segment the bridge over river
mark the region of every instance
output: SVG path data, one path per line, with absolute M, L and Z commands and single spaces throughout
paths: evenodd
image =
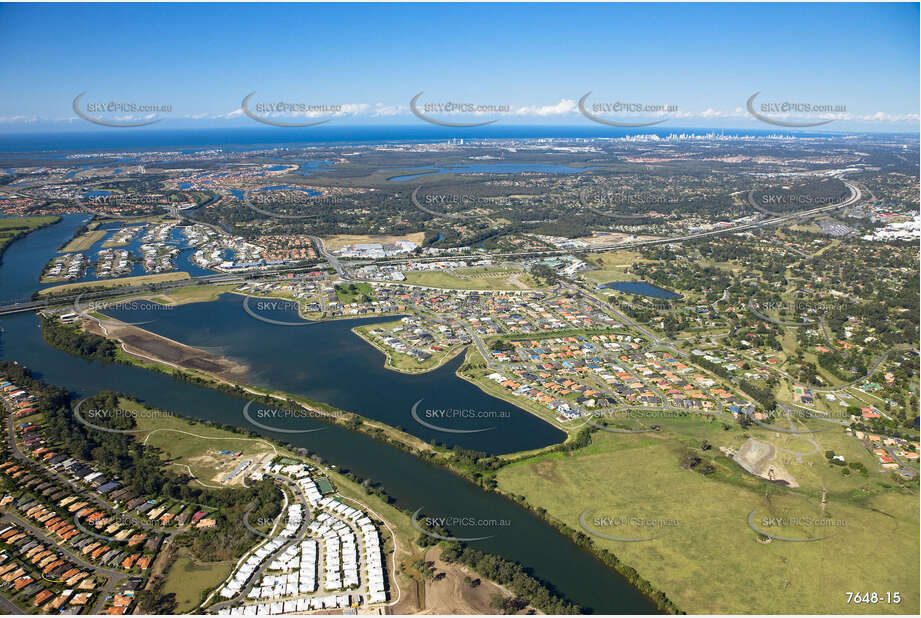
M 37 298 L 17 299 L 7 299 L 0 304 L 0 315 L 5 315 L 23 312 L 34 311 L 50 307 L 71 304 L 79 300 L 95 300 L 154 290 L 161 290 L 186 286 L 193 284 L 205 284 L 243 282 L 243 278 L 235 274 L 221 273 L 212 275 L 197 276 L 179 280 L 150 283 L 134 286 L 123 286 L 103 288 L 74 289 L 73 293 L 56 295 L 41 296 Z

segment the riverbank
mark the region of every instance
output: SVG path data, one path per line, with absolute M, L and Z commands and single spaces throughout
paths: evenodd
M 73 239 L 60 249 L 58 253 L 67 253 L 87 251 L 98 241 L 105 237 L 108 231 L 104 230 L 95 229 L 99 223 L 94 221 L 89 227 L 88 231 Z
M 2 265 L 3 255 L 8 247 L 14 242 L 25 237 L 32 232 L 47 226 L 57 223 L 61 220 L 61 216 L 34 216 L 32 217 L 0 217 L 0 263 Z
M 483 534 L 490 537 L 476 543 L 476 547 L 518 563 L 567 598 L 578 602 L 589 612 L 605 614 L 644 614 L 656 612 L 654 606 L 627 582 L 528 511 L 510 501 L 440 466 L 429 465 L 423 454 L 417 456 L 384 441 L 341 426 L 306 419 L 292 424 L 298 428 L 326 427 L 326 431 L 303 434 L 282 434 L 259 429 L 255 432 L 307 448 L 325 460 L 387 489 L 397 506 L 410 512 L 422 507 L 434 516 L 468 516 L 487 521 L 497 518 L 511 522 L 513 527 Z M 50 346 L 44 341 L 37 316 L 25 313 L 0 318 L 5 333 L 0 357 L 38 369 L 44 378 L 83 396 L 115 388 L 160 409 L 173 410 L 185 417 L 247 428 L 240 410 L 252 396 L 238 388 L 211 385 L 170 371 L 148 371 L 124 362 L 100 363 Z M 64 223 L 41 230 L 9 252 L 0 276 L 9 298 L 24 298 L 33 293 L 41 267 L 73 234 L 73 229 L 85 223 L 85 215 L 65 215 Z M 345 344 L 345 348 L 337 347 L 323 361 L 346 354 L 363 359 L 363 371 L 371 370 L 373 381 L 364 381 L 373 402 L 387 385 L 401 382 L 408 377 L 385 369 L 377 352 L 353 336 L 346 327 L 334 330 L 321 346 Z M 232 312 L 222 315 L 223 325 L 213 324 L 217 305 L 200 305 L 206 310 L 184 312 L 184 319 L 191 319 L 195 344 L 210 345 L 208 338 L 227 344 L 223 333 L 257 323 L 243 312 L 239 302 L 234 302 Z M 274 348 L 276 355 L 298 340 L 299 329 L 281 329 L 281 345 Z M 243 338 L 244 346 L 254 346 L 275 332 L 248 328 L 252 336 Z M 399 400 L 390 421 L 408 417 L 409 406 Z M 455 378 L 464 388 L 451 390 L 469 401 L 477 400 L 462 393 L 471 386 Z M 445 405 L 435 390 L 423 394 L 432 399 L 432 405 Z M 306 363 L 314 375 L 328 375 L 314 363 Z M 518 433 L 533 434 L 533 423 L 528 421 Z M 182 339 L 182 331 L 166 329 L 165 335 Z M 118 315 L 126 321 L 142 321 L 128 313 Z M 410 376 L 414 382 L 426 382 L 429 376 Z M 178 316 L 160 324 L 164 325 L 178 322 Z M 481 402 L 491 409 L 500 402 Z M 228 318 L 233 315 L 242 316 L 242 322 Z
M 438 369 L 461 353 L 470 344 L 459 344 L 434 354 L 421 363 L 407 355 L 398 353 L 379 344 L 369 333 L 371 329 L 385 326 L 390 323 L 384 322 L 376 324 L 354 327 L 351 332 L 376 349 L 385 356 L 385 367 L 396 372 L 413 375 L 426 373 Z
M 241 484 L 217 480 L 237 465 L 240 457 L 286 464 L 305 463 L 316 470 L 316 477 L 330 480 L 336 498 L 360 508 L 375 522 L 381 534 L 383 551 L 390 583 L 388 605 L 400 613 L 445 613 L 454 607 L 437 598 L 414 597 L 412 593 L 436 575 L 427 567 L 421 568 L 432 544 L 426 536 L 420 536 L 409 512 L 393 505 L 393 501 L 379 483 L 328 463 L 308 449 L 292 447 L 274 439 L 257 436 L 245 429 L 177 416 L 166 410 L 149 406 L 129 397 L 119 396 L 116 405 L 119 410 L 131 411 L 136 419 L 137 432 L 127 439 L 152 448 L 162 466 L 178 466 L 192 475 L 191 484 L 201 484 L 216 490 L 229 490 Z M 514 598 L 522 598 L 544 611 L 564 613 L 574 606 L 554 596 L 545 585 L 527 575 L 519 564 L 509 563 L 511 568 L 495 572 L 496 580 L 485 584 L 484 589 L 501 596 L 510 604 Z M 185 610 L 195 609 L 189 605 L 195 597 L 204 598 L 220 583 L 213 581 L 203 589 L 190 590 L 188 581 L 180 577 L 170 577 L 174 569 L 186 569 L 189 563 L 173 560 L 164 553 L 165 578 L 158 590 L 160 594 L 174 593 L 183 600 Z M 455 587 L 472 586 L 463 567 L 443 565 L 442 575 Z M 501 558 L 485 554 L 474 568 L 480 576 L 492 580 L 490 568 L 481 566 L 505 564 Z M 209 570 L 221 564 L 233 563 L 241 553 L 230 557 L 224 556 L 221 563 L 211 561 L 200 566 Z M 439 543 L 443 548 L 462 555 L 468 550 L 454 543 Z M 217 471 L 216 477 L 207 479 L 221 484 L 213 487 L 201 481 L 201 476 L 209 477 Z M 183 440 L 165 438 L 163 432 L 183 434 Z M 296 498 L 284 484 L 281 488 L 289 501 Z M 228 449 L 240 449 L 239 453 L 221 455 Z M 238 514 L 238 523 L 246 524 L 246 516 Z M 256 470 L 261 466 L 256 464 L 249 469 Z
M 916 613 L 918 606 L 918 561 L 899 561 L 903 568 L 873 558 L 918 545 L 918 488 L 894 482 L 891 474 L 873 465 L 873 456 L 841 428 L 831 431 L 820 421 L 811 421 L 815 434 L 803 433 L 822 443 L 817 450 L 801 436 L 753 426 L 747 427 L 690 413 L 685 416 L 665 415 L 654 417 L 660 431 L 632 434 L 593 431 L 591 444 L 574 457 L 561 453 L 540 454 L 506 465 L 496 473 L 498 491 L 530 509 L 630 579 L 641 576 L 649 584 L 637 584 L 643 592 L 666 591 L 669 598 L 688 613 L 742 614 L 754 606 L 772 614 L 807 612 L 865 613 L 865 609 L 847 603 L 845 592 L 856 586 L 902 591 L 902 604 L 873 608 L 884 613 Z M 777 446 L 773 465 L 783 465 L 798 479 L 800 487 L 783 486 L 751 475 L 718 448 L 740 448 L 750 436 Z M 826 449 L 863 466 L 869 472 L 845 474 L 825 458 Z M 780 537 L 766 540 L 751 528 L 752 516 L 758 527 Z M 888 530 L 891 541 L 880 544 L 879 530 Z
M 391 443 L 398 443 L 403 450 L 415 454 L 426 454 L 425 460 L 447 453 L 446 449 L 437 448 L 412 435 L 380 422 L 287 392 L 250 385 L 233 378 L 247 374 L 248 367 L 238 363 L 231 363 L 222 357 L 111 319 L 89 316 L 82 325 L 84 331 L 109 340 L 117 341 L 119 345 L 116 361 L 151 370 L 220 390 L 227 389 L 270 400 L 299 405 L 311 418 L 341 425 L 351 430 L 359 430 L 372 437 Z M 216 371 L 221 360 L 232 368 L 227 371 Z M 129 332 L 131 344 L 127 344 L 120 337 Z M 151 349 L 148 344 L 157 343 L 156 349 Z
M 448 468 L 463 477 L 478 483 L 484 472 L 494 468 L 494 457 L 467 449 L 454 450 L 434 442 L 428 442 L 396 426 L 280 389 L 261 387 L 246 383 L 245 371 L 230 373 L 216 370 L 214 359 L 222 359 L 222 355 L 214 354 L 159 336 L 150 337 L 148 342 L 156 342 L 156 348 L 145 345 L 148 341 L 141 337 L 132 335 L 129 342 L 118 336 L 123 327 L 115 326 L 107 332 L 91 326 L 92 322 L 116 325 L 120 322 L 100 316 L 92 316 L 86 327 L 98 334 L 120 342 L 116 355 L 119 361 L 164 373 L 217 388 L 241 389 L 244 393 L 299 405 L 313 417 L 326 422 L 334 422 L 396 446 L 401 449 Z M 565 424 L 556 419 L 552 411 L 513 400 L 505 390 L 482 378 L 474 379 L 469 373 L 470 358 L 481 358 L 474 348 L 468 348 L 466 361 L 453 373 L 457 377 L 471 383 L 485 393 L 509 403 L 555 428 L 562 430 L 563 441 L 552 443 L 542 447 L 498 455 L 504 461 L 514 460 L 523 456 L 552 451 L 562 445 L 568 447 L 583 423 L 575 421 Z M 149 332 L 138 328 L 130 327 L 122 330 L 132 333 L 144 333 Z M 464 351 L 464 345 L 456 353 Z
M 421 556 L 423 550 L 413 543 L 412 527 L 407 515 L 391 505 L 385 493 L 375 488 L 361 486 L 362 479 L 342 473 L 333 466 L 322 464 L 301 450 L 292 448 L 269 438 L 247 438 L 247 431 L 235 431 L 171 414 L 165 417 L 169 426 L 163 427 L 164 414 L 143 404 L 134 404 L 135 408 L 148 412 L 139 416 L 139 428 L 147 430 L 136 434 L 136 441 L 160 449 L 165 462 L 172 466 L 184 467 L 191 472 L 211 471 L 216 465 L 211 461 L 221 455 L 208 456 L 208 452 L 230 449 L 244 449 L 242 455 L 232 459 L 261 457 L 259 447 L 251 452 L 245 450 L 246 441 L 254 442 L 270 449 L 266 454 L 268 461 L 284 458 L 290 461 L 304 461 L 328 478 L 342 498 L 363 508 L 375 522 L 381 534 L 390 583 L 391 599 L 388 606 L 407 603 L 400 592 L 413 589 L 416 585 L 405 566 Z M 162 593 L 181 592 L 187 584 L 182 579 L 172 578 L 168 575 Z M 153 437 L 164 431 L 183 434 L 185 438 L 180 441 L 161 436 L 153 443 Z M 221 468 L 224 476 L 235 464 L 231 462 Z M 197 483 L 210 486 L 194 473 Z M 157 418 L 158 422 L 142 422 L 148 418 Z M 213 489 L 230 488 L 231 483 Z M 216 478 L 206 478 L 205 481 L 215 482 Z M 179 567 L 174 563 L 169 572 Z M 260 465 L 256 464 L 250 468 L 259 469 Z
M 472 384 L 490 396 L 500 399 L 528 412 L 567 434 L 567 440 L 560 444 L 565 445 L 585 423 L 575 420 L 564 422 L 551 410 L 526 399 L 513 397 L 509 391 L 486 377 L 493 372 L 487 365 L 482 355 L 474 346 L 468 348 L 464 363 L 456 373 L 458 377 Z M 536 450 L 530 453 L 542 452 L 559 445 L 555 445 Z M 513 456 L 521 456 L 522 452 L 503 455 L 506 459 Z
M 75 290 L 88 290 L 98 288 L 126 287 L 190 279 L 189 272 L 174 272 L 135 276 L 115 279 L 107 279 L 59 285 L 42 289 L 37 292 L 39 296 L 51 295 L 63 292 L 71 292 Z
M 143 329 L 114 320 L 92 316 L 88 316 L 84 331 L 118 341 L 124 354 L 144 360 L 155 362 L 211 376 L 225 383 L 231 383 L 244 379 L 251 371 L 249 365 L 228 359 L 222 355 L 186 345 Z
M 698 446 L 706 442 L 719 445 L 723 436 L 739 437 L 743 430 L 733 424 L 728 431 L 716 419 L 703 434 L 701 429 L 665 434 L 645 435 L 626 438 L 599 431 L 590 432 L 589 440 L 572 449 L 550 447 L 531 453 L 516 453 L 493 459 L 477 459 L 467 463 L 440 449 L 432 449 L 438 456 L 428 458 L 424 452 L 409 452 L 508 498 L 554 527 L 581 549 L 596 556 L 609 568 L 621 574 L 662 605 L 671 597 L 681 608 L 693 611 L 743 611 L 731 604 L 727 591 L 735 589 L 721 576 L 709 583 L 693 578 L 693 586 L 675 579 L 679 574 L 697 569 L 697 563 L 686 558 L 701 552 L 701 547 L 682 541 L 682 560 L 670 554 L 676 549 L 662 545 L 631 544 L 594 537 L 579 527 L 579 508 L 609 508 L 628 513 L 642 504 L 660 504 L 680 499 L 681 511 L 676 518 L 686 523 L 704 513 L 712 523 L 701 529 L 685 526 L 705 538 L 727 529 L 733 529 L 734 542 L 725 548 L 743 547 L 750 532 L 744 523 L 725 518 L 725 513 L 743 508 L 752 492 L 751 488 L 735 497 L 720 490 L 723 483 L 756 482 L 732 471 L 732 462 L 721 464 Z M 681 454 L 689 448 L 727 474 L 726 480 L 720 478 L 720 471 L 713 478 L 680 466 Z M 611 483 L 625 489 L 622 500 L 611 503 Z M 768 572 L 776 572 L 776 557 L 758 562 Z M 846 454 L 849 461 L 857 455 L 836 443 L 833 450 Z M 820 457 L 810 469 L 825 476 L 827 472 L 814 466 L 825 465 Z M 714 572 L 729 575 L 717 562 L 709 567 Z M 554 467 L 562 464 L 573 471 L 562 474 Z M 662 570 L 662 561 L 682 566 Z M 718 604 L 706 606 L 706 598 L 721 599 Z M 816 594 L 814 589 L 803 589 L 802 595 Z M 642 516 L 654 520 L 658 514 L 652 513 Z M 647 555 L 651 548 L 658 558 Z M 669 605 L 664 611 L 678 611 Z M 727 500 L 732 501 L 732 508 L 725 506 Z M 668 598 L 661 594 L 660 590 L 668 591 Z M 784 447 L 796 451 L 797 445 Z M 637 502 L 634 497 L 648 495 Z M 886 509 L 893 508 L 884 500 Z
M 560 451 L 570 452 L 588 445 L 591 441 L 587 429 L 580 434 L 581 440 L 568 439 L 566 443 L 554 445 L 526 453 L 517 453 L 500 458 L 479 456 L 456 450 L 452 451 L 430 445 L 393 427 L 349 413 L 344 413 L 331 407 L 280 391 L 272 391 L 234 383 L 202 371 L 192 372 L 151 359 L 139 363 L 129 357 L 126 362 L 166 373 L 171 376 L 232 393 L 259 395 L 270 401 L 284 401 L 289 404 L 295 403 L 316 416 L 318 420 L 336 423 L 352 431 L 357 431 L 396 447 L 429 463 L 435 464 L 477 485 L 483 489 L 500 495 L 515 502 L 562 533 L 569 541 L 598 558 L 609 568 L 626 577 L 635 585 L 639 582 L 645 587 L 639 589 L 664 612 L 675 613 L 680 612 L 664 594 L 653 589 L 641 578 L 628 576 L 635 572 L 610 555 L 578 541 L 565 527 L 561 527 L 544 511 L 508 492 L 498 490 L 495 475 L 506 463 L 524 458 L 549 454 Z

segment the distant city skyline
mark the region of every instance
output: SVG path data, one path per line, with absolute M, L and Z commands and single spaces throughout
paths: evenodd
M 596 128 L 604 135 L 607 124 L 662 130 L 721 128 L 780 132 L 917 132 L 919 127 L 919 4 L 483 4 L 319 5 L 178 4 L 0 4 L 0 75 L 6 95 L 0 100 L 0 133 L 119 130 L 98 126 L 154 123 L 150 129 L 236 128 L 283 124 L 334 126 L 421 126 L 439 124 L 456 128 L 458 137 L 477 133 L 474 124 Z M 462 112 L 443 110 L 444 103 L 461 104 Z

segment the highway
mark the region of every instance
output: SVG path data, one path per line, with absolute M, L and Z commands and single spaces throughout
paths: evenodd
M 75 289 L 74 293 L 31 299 L 20 299 L 13 301 L 7 301 L 5 305 L 0 305 L 0 315 L 39 310 L 53 306 L 72 304 L 80 300 L 89 301 L 150 291 L 152 289 L 161 290 L 187 286 L 195 283 L 208 284 L 238 282 L 242 283 L 243 279 L 239 275 L 226 273 L 219 273 L 210 275 L 198 276 L 180 280 L 151 283 L 135 286 L 129 286 L 102 288 L 95 289 L 91 288 Z
M 717 229 L 678 236 L 658 239 L 629 241 L 595 246 L 580 249 L 575 253 L 594 253 L 662 244 L 668 244 L 730 233 L 742 232 L 790 222 L 847 207 L 857 203 L 863 196 L 857 184 L 841 179 L 851 192 L 849 197 L 841 202 L 749 223 L 725 226 Z M 572 254 L 574 250 L 523 251 L 487 255 L 491 258 L 515 258 Z M 442 261 L 446 259 L 443 255 L 436 257 L 423 257 L 397 258 L 386 260 L 374 260 L 375 264 L 397 264 L 411 262 Z M 462 259 L 464 255 L 458 255 L 454 258 Z
M 319 255 L 326 259 L 330 267 L 334 269 L 339 277 L 346 280 L 350 279 L 344 265 L 340 262 L 338 258 L 327 250 L 321 238 L 314 236 L 308 236 L 313 244 L 314 244 L 318 254 Z
M 852 182 L 841 179 L 851 192 L 850 196 L 842 202 L 744 224 L 732 225 L 716 229 L 673 237 L 648 240 L 639 240 L 587 247 L 577 252 L 583 253 L 594 253 L 681 242 L 725 234 L 752 230 L 791 222 L 853 205 L 863 197 L 859 187 Z M 79 297 L 78 293 L 52 299 L 24 300 L 0 305 L 0 315 L 41 309 L 49 306 L 71 303 Z M 327 250 L 319 237 L 310 236 L 318 254 L 323 257 L 342 279 L 355 280 L 347 273 L 348 266 Z M 199 281 L 213 283 L 241 280 L 238 275 L 221 273 L 172 282 L 158 283 L 159 289 L 178 287 Z M 82 293 L 85 299 L 91 300 L 149 290 L 145 285 L 134 288 L 110 288 Z M 491 259 L 502 258 L 518 259 L 529 257 L 572 254 L 573 250 L 549 250 L 540 252 L 524 251 L 488 255 Z M 415 262 L 442 261 L 446 257 L 415 257 L 374 260 L 373 263 L 382 265 Z M 280 275 L 305 269 L 303 268 L 283 268 L 261 273 L 266 276 Z M 465 257 L 459 254 L 457 258 Z

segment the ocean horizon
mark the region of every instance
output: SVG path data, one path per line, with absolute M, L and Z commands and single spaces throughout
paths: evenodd
M 702 135 L 717 133 L 727 136 L 746 136 L 763 137 L 778 135 L 806 138 L 831 138 L 846 135 L 865 135 L 865 132 L 804 132 L 779 129 L 650 127 L 628 129 L 599 126 L 494 125 L 461 129 L 422 125 L 372 125 L 368 126 L 313 127 L 305 128 L 248 127 L 181 129 L 136 128 L 80 131 L 72 129 L 68 131 L 0 134 L 0 152 L 10 154 L 23 153 L 86 152 L 111 150 L 132 151 L 175 149 L 192 151 L 204 148 L 218 148 L 226 150 L 249 150 L 262 146 L 270 147 L 287 146 L 292 148 L 328 144 L 441 141 L 451 139 L 477 140 L 526 139 L 607 139 L 641 135 L 655 135 L 662 138 L 674 134 Z

